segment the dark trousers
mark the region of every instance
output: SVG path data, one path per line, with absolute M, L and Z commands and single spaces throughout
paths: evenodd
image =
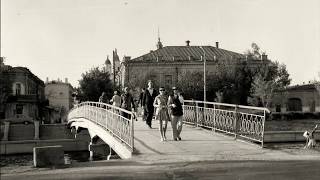
M 152 123 L 153 113 L 154 115 L 154 110 L 152 107 L 152 110 L 145 110 L 145 116 L 146 124 L 151 127 Z
M 125 112 L 121 112 L 121 117 L 122 115 L 125 119 L 126 118 L 130 120 L 131 119 L 131 115 Z M 126 110 L 127 110 L 127 109 L 126 108 Z M 128 111 L 129 111 L 129 110 L 128 109 Z

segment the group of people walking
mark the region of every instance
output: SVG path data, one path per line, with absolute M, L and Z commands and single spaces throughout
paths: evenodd
M 148 88 L 144 90 L 144 91 L 140 96 L 140 101 L 143 111 L 143 117 L 147 124 L 149 128 L 152 128 L 152 121 L 154 114 L 155 109 L 155 117 L 159 122 L 160 141 L 165 141 L 167 140 L 166 136 L 167 124 L 170 118 L 173 131 L 173 141 L 182 140 L 180 135 L 182 130 L 183 121 L 182 120 L 183 112 L 182 105 L 184 101 L 182 96 L 176 87 L 172 88 L 174 94 L 167 96 L 165 92 L 165 88 L 161 87 L 159 89 L 159 95 L 153 87 L 152 81 L 148 81 Z
M 181 134 L 183 123 L 183 110 L 182 106 L 184 101 L 183 97 L 179 91 L 176 87 L 172 87 L 173 95 L 168 96 L 164 87 L 159 87 L 159 92 L 155 89 L 154 89 L 152 81 L 148 80 L 148 88 L 142 90 L 139 98 L 139 102 L 143 111 L 142 115 L 143 120 L 146 121 L 147 126 L 152 130 L 152 120 L 155 115 L 155 119 L 159 121 L 160 141 L 166 141 L 167 139 L 166 134 L 168 121 L 171 120 L 172 129 L 173 133 L 173 141 L 181 140 Z M 118 95 L 118 91 L 114 91 L 114 95 L 110 101 L 114 106 L 130 111 L 134 110 L 135 111 L 137 110 L 132 96 L 129 92 L 129 88 L 125 86 L 124 93 L 120 96 Z M 99 102 L 110 103 L 106 100 L 105 93 L 102 93 L 101 97 L 99 98 Z M 121 116 L 129 119 L 131 118 L 129 114 L 122 112 Z

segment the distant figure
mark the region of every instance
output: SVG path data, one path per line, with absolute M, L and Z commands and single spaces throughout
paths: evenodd
M 160 94 L 155 98 L 153 106 L 156 108 L 156 112 L 155 117 L 156 115 L 156 120 L 159 120 L 159 129 L 161 137 L 161 141 L 166 141 L 166 135 L 167 123 L 169 119 L 168 108 L 167 104 L 168 100 L 168 98 L 165 94 L 165 90 L 162 86 L 159 90 Z
M 118 92 L 116 89 L 114 92 L 114 95 L 110 101 L 111 102 L 113 106 L 120 107 L 121 105 L 121 98 L 118 94 Z
M 143 104 L 143 97 L 145 92 L 145 88 L 143 88 L 142 87 L 141 92 L 139 96 L 139 102 L 138 102 L 142 108 Z
M 153 105 L 155 97 L 158 95 L 157 91 L 153 88 L 153 84 L 151 80 L 149 80 L 148 83 L 148 87 L 145 91 L 142 102 L 142 107 L 144 110 L 144 117 L 146 121 L 146 124 L 150 127 L 148 128 L 152 128 L 152 120 L 154 112 L 154 107 Z
M 169 96 L 168 102 L 168 106 L 171 107 L 171 121 L 173 132 L 173 139 L 174 141 L 181 140 L 181 136 L 180 135 L 182 130 L 183 122 L 183 108 L 182 106 L 184 102 L 184 98 L 176 87 L 173 87 L 173 95 L 171 96 Z
M 145 92 L 145 88 L 143 88 L 142 87 L 141 92 L 139 96 L 138 107 L 140 104 L 139 113 L 142 117 L 142 120 L 145 121 L 144 111 L 143 106 L 143 97 Z
M 133 99 L 133 98 L 129 92 L 129 88 L 127 87 L 124 88 L 124 92 L 121 96 L 121 108 L 122 108 L 129 111 L 134 111 L 135 109 L 135 105 Z M 122 116 L 129 119 L 132 117 L 129 114 L 122 112 Z
M 99 102 L 102 103 L 108 103 L 108 100 L 106 95 L 105 92 L 102 92 L 102 94 L 99 98 Z
M 303 135 L 306 139 L 306 144 L 304 148 L 309 148 L 307 149 L 311 148 L 314 148 L 316 145 L 316 140 L 314 138 L 314 133 L 316 130 L 318 126 L 317 124 L 311 132 L 305 131 Z
M 102 92 L 102 94 L 99 98 L 99 103 L 104 103 L 108 104 L 109 102 L 109 101 L 105 93 L 106 92 Z M 102 107 L 100 108 L 105 108 L 106 110 L 107 106 L 105 105 L 99 104 L 98 106 Z

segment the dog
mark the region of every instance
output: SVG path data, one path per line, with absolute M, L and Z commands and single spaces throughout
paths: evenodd
M 304 149 L 308 149 L 315 148 L 316 144 L 316 141 L 314 137 L 314 133 L 318 126 L 317 124 L 315 127 L 311 132 L 305 131 L 303 135 L 306 139 L 306 146 L 305 144 Z

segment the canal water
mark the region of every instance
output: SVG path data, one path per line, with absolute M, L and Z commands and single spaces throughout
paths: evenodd
M 33 166 L 33 154 L 20 154 L 16 155 L 1 155 L 0 162 L 0 169 L 1 167 L 14 166 Z M 65 152 L 64 156 L 65 164 L 71 164 L 77 162 L 83 162 L 94 161 L 105 160 L 109 159 L 107 155 L 95 155 L 91 161 L 89 151 L 76 151 L 74 152 Z M 116 155 L 112 155 L 111 159 L 121 159 Z

